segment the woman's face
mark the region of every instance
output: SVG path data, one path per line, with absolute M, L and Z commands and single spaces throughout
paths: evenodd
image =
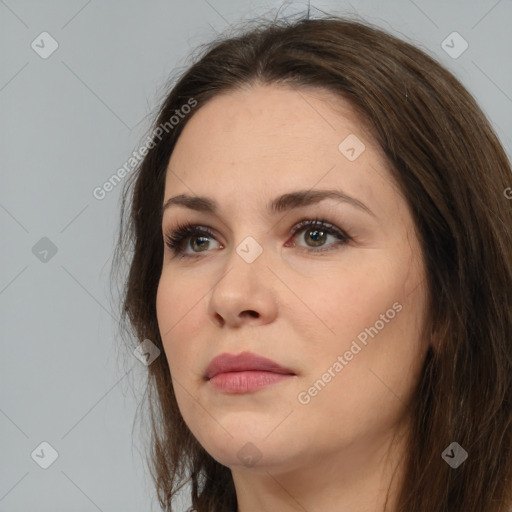
M 211 233 L 187 233 L 175 252 L 166 246 L 156 303 L 158 322 L 179 408 L 188 427 L 201 444 L 217 461 L 231 468 L 282 471 L 325 460 L 335 464 L 378 456 L 406 411 L 408 401 L 418 379 L 427 347 L 421 338 L 426 297 L 424 266 L 409 209 L 393 182 L 382 153 L 347 104 L 321 90 L 295 90 L 281 86 L 258 86 L 216 97 L 195 113 L 183 130 L 168 165 L 164 202 L 176 196 L 203 197 L 208 199 L 187 206 L 177 201 L 164 210 L 162 232 L 172 233 L 180 223 L 208 228 Z M 246 361 L 239 367 L 227 368 L 211 381 L 206 377 L 208 365 L 217 355 L 251 353 L 273 360 L 290 374 L 271 373 Z M 302 225 L 296 233 L 292 230 L 303 220 L 328 222 L 328 226 Z M 318 191 L 336 191 L 321 200 Z

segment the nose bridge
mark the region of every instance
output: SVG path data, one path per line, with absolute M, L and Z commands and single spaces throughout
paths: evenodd
M 273 316 L 271 312 L 275 309 L 273 294 L 270 289 L 270 283 L 269 279 L 271 275 L 267 267 L 268 263 L 263 245 L 255 237 L 248 235 L 232 247 L 226 263 L 223 275 L 214 285 L 210 298 L 210 314 L 217 318 L 221 317 L 226 322 L 236 324 L 240 321 L 240 314 L 247 311 L 251 313 L 251 317 L 255 316 L 269 318 Z
M 264 241 L 262 239 L 263 235 L 259 236 L 260 241 L 250 235 L 248 235 L 236 246 L 235 251 L 236 253 L 246 264 L 251 265 L 258 260 L 262 260 L 261 256 L 264 251 L 263 245 Z
M 236 287 L 238 290 L 247 289 L 249 285 L 253 286 L 258 284 L 258 280 L 262 277 L 268 282 L 267 276 L 262 276 L 268 272 L 267 265 L 266 251 L 263 246 L 263 241 L 261 242 L 251 235 L 247 235 L 230 249 L 231 253 L 226 263 L 226 267 L 227 273 L 223 280 L 240 280 Z M 260 234 L 259 239 L 264 238 Z

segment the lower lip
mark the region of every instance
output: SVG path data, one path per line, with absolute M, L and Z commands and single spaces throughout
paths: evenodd
M 288 379 L 294 376 L 290 374 L 281 374 L 265 371 L 243 371 L 239 372 L 230 372 L 218 374 L 209 380 L 210 384 L 217 390 L 227 393 L 236 394 L 241 394 L 253 392 L 268 386 Z

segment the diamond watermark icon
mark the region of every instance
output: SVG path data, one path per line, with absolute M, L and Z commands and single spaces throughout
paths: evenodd
M 247 263 L 251 263 L 256 260 L 263 251 L 263 249 L 259 243 L 252 237 L 248 236 L 238 245 L 236 251 Z
M 44 31 L 34 39 L 31 44 L 32 49 L 43 59 L 49 58 L 57 49 L 59 44 L 48 32 Z
M 248 441 L 237 453 L 237 457 L 245 466 L 250 467 L 254 466 L 262 457 L 261 451 L 252 443 Z
M 467 41 L 463 38 L 461 34 L 455 31 L 453 31 L 442 41 L 441 46 L 442 48 L 451 58 L 456 59 L 465 52 L 469 45 Z
M 32 252 L 41 262 L 46 263 L 57 253 L 57 247 L 50 239 L 46 237 L 42 237 L 32 248 Z
M 35 448 L 31 454 L 31 458 L 43 469 L 47 469 L 49 467 L 55 462 L 59 455 L 57 451 L 48 443 L 48 442 L 44 441 Z
M 454 469 L 460 466 L 468 457 L 468 453 L 456 442 L 452 442 L 444 451 L 441 456 L 445 461 Z
M 160 354 L 161 352 L 157 346 L 149 339 L 145 339 L 133 352 L 136 358 L 140 360 L 145 366 L 149 366 Z
M 365 146 L 363 142 L 354 134 L 349 134 L 338 146 L 338 150 L 350 161 L 355 161 L 365 150 Z

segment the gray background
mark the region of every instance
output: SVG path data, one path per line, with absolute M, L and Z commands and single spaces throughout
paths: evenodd
M 237 21 L 266 13 L 273 18 L 280 7 L 282 16 L 306 10 L 307 2 L 213 0 L 165 1 L 44 1 L 0 0 L 0 35 L 2 52 L 0 70 L 0 227 L 1 231 L 0 276 L 1 347 L 0 370 L 0 428 L 1 434 L 0 511 L 125 511 L 159 510 L 144 463 L 144 456 L 134 418 L 144 390 L 144 365 L 130 353 L 117 350 L 117 313 L 109 287 L 109 272 L 118 224 L 120 184 L 101 201 L 91 191 L 105 182 L 141 144 L 149 128 L 150 114 L 164 95 L 166 80 L 187 65 L 189 52 Z M 510 158 L 512 146 L 511 0 L 459 1 L 385 1 L 317 1 L 311 6 L 340 14 L 353 12 L 420 46 L 454 72 L 477 100 L 495 128 Z M 450 56 L 441 45 L 456 30 L 470 46 L 457 59 Z M 38 37 L 45 30 L 59 43 L 56 51 L 44 59 L 30 46 L 34 40 L 41 52 L 51 49 L 50 40 Z M 59 456 L 47 470 L 35 462 L 51 455 L 41 442 L 48 442 Z M 454 40 L 452 52 L 461 49 L 461 40 Z M 53 253 L 44 237 L 48 238 L 58 251 Z

